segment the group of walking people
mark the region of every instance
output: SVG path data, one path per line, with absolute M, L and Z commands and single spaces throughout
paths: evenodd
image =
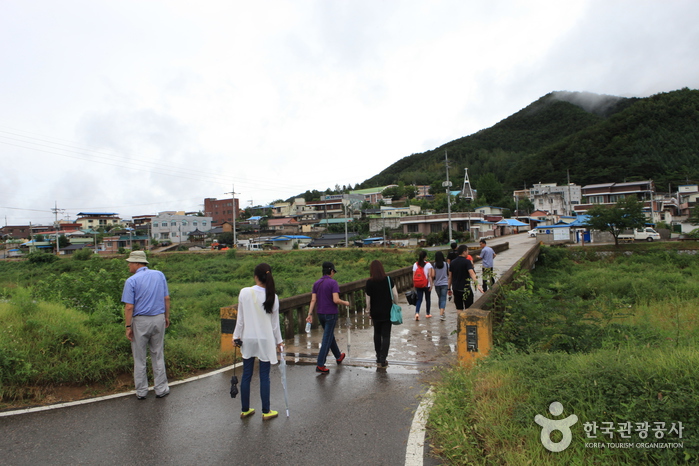
M 163 350 L 164 333 L 170 322 L 170 299 L 166 278 L 160 271 L 148 269 L 146 254 L 141 251 L 133 251 L 127 260 L 132 276 L 125 282 L 123 295 L 126 336 L 131 342 L 134 359 L 134 378 L 137 399 L 145 400 L 148 390 L 146 358 L 150 351 L 157 398 L 165 397 L 170 393 L 165 370 Z M 233 334 L 234 345 L 242 351 L 243 373 L 240 390 L 242 410 L 240 416 L 243 420 L 255 414 L 255 409 L 250 407 L 250 386 L 254 371 L 254 361 L 258 358 L 262 420 L 274 419 L 279 414 L 270 407 L 270 366 L 278 363 L 277 350 L 284 351 L 279 319 L 279 301 L 271 268 L 267 263 L 260 263 L 253 271 L 254 286 L 243 288 L 239 293 L 236 325 Z M 421 251 L 413 268 L 413 280 L 417 293 L 415 320 L 419 320 L 420 309 L 423 299 L 426 304 L 426 317 L 430 318 L 430 300 L 432 287 L 437 293 L 441 320 L 445 320 L 446 297 L 453 295 L 456 309 L 461 311 L 473 304 L 473 292 L 469 281 L 474 281 L 479 291 L 487 290 L 487 282 L 493 283 L 492 264 L 495 254 L 482 239 L 480 256 L 483 264 L 483 288 L 478 282 L 467 246 L 452 244 L 452 250 L 445 259 L 441 251 L 436 252 L 434 266 L 429 262 L 426 251 Z M 350 306 L 349 302 L 341 299 L 339 285 L 333 276 L 338 272 L 332 262 L 323 262 L 322 277 L 314 283 L 306 322 L 312 322 L 314 310 L 323 329 L 323 337 L 317 359 L 316 372 L 327 375 L 330 371 L 326 366 L 327 353 L 332 353 L 338 366 L 345 358 L 347 353 L 341 352 L 334 335 L 339 313 L 338 305 Z M 369 266 L 369 278 L 366 283 L 366 312 L 370 315 L 374 329 L 373 339 L 377 366 L 383 368 L 388 366 L 387 360 L 392 326 L 391 307 L 397 300 L 397 286 L 386 273 L 381 262 L 375 259 Z
M 482 287 L 478 282 L 472 258 L 466 245 L 451 244 L 451 249 L 446 258 L 440 250 L 435 253 L 434 265 L 428 261 L 428 253 L 424 249 L 419 253 L 418 259 L 413 265 L 413 283 L 417 296 L 416 301 L 415 320 L 420 321 L 420 311 L 423 301 L 425 302 L 425 318 L 431 318 L 431 297 L 432 289 L 436 291 L 441 321 L 447 318 L 445 312 L 447 300 L 453 296 L 455 306 L 457 310 L 463 310 L 470 307 L 474 301 L 474 293 L 471 285 L 471 281 L 482 294 L 496 281 L 493 270 L 493 261 L 496 255 L 493 249 L 487 245 L 486 240 L 480 240 L 481 251 L 476 257 L 482 260 Z
M 242 409 L 240 417 L 244 419 L 256 413 L 250 406 L 250 384 L 253 375 L 255 358 L 259 360 L 260 393 L 262 404 L 262 420 L 278 417 L 278 412 L 270 409 L 270 365 L 278 362 L 276 351 L 284 347 L 279 324 L 279 301 L 275 291 L 274 280 L 270 266 L 263 263 L 256 267 L 254 273 L 255 286 L 242 289 L 239 294 L 236 325 L 233 335 L 234 346 L 241 348 L 243 363 L 243 373 L 240 390 Z M 328 374 L 331 370 L 325 366 L 328 354 L 332 353 L 338 366 L 345 358 L 347 353 L 341 352 L 334 335 L 339 313 L 338 305 L 350 306 L 350 302 L 340 299 L 339 283 L 333 278 L 337 272 L 332 262 L 323 262 L 322 267 L 322 277 L 314 283 L 306 322 L 313 322 L 313 312 L 317 312 L 319 325 L 323 328 L 323 336 L 315 370 L 321 374 Z M 374 341 L 378 367 L 386 367 L 391 332 L 390 307 L 397 298 L 395 285 L 386 274 L 381 261 L 375 260 L 370 265 L 370 277 L 366 285 L 366 302 L 374 327 Z

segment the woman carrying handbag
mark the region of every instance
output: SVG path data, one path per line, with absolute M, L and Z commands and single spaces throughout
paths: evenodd
M 383 368 L 388 366 L 387 359 L 390 343 L 390 338 L 392 325 L 391 318 L 391 310 L 394 300 L 398 300 L 395 285 L 386 274 L 382 263 L 378 260 L 373 260 L 370 265 L 370 277 L 367 281 L 366 286 L 366 312 L 370 314 L 374 330 L 374 342 L 377 366 Z

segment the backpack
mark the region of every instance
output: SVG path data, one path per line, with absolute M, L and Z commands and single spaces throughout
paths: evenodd
M 415 288 L 426 288 L 429 284 L 424 268 L 418 265 L 413 275 L 413 283 Z

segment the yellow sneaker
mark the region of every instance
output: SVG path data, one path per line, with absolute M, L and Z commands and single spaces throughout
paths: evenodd
M 271 410 L 267 413 L 263 413 L 262 416 L 263 421 L 265 420 L 269 420 L 278 417 L 278 412 L 276 411 Z
M 250 409 L 247 411 L 241 412 L 240 417 L 242 419 L 244 419 L 251 416 L 255 413 L 255 409 Z

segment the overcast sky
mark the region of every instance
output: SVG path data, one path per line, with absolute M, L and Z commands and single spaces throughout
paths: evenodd
M 47 224 L 54 220 L 53 206 L 60 208 L 59 217 L 72 219 L 81 211 L 117 212 L 124 218 L 168 210 L 202 210 L 204 197 L 227 198 L 234 187 L 242 207 L 288 198 L 304 191 L 360 183 L 405 156 L 429 150 L 497 123 L 551 91 L 561 90 L 643 97 L 686 87 L 699 88 L 699 2 L 692 0 L 441 1 L 377 0 L 211 1 L 0 0 L 0 206 L 1 224 Z

